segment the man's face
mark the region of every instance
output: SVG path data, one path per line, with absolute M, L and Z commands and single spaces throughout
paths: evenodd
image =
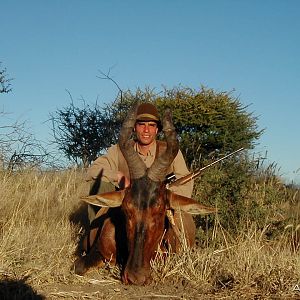
M 143 145 L 150 145 L 156 138 L 158 131 L 157 123 L 153 121 L 137 121 L 135 125 L 135 130 L 138 141 L 140 143 Z

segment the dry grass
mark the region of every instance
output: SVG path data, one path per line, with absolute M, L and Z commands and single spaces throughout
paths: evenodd
M 73 171 L 61 173 L 42 173 L 33 172 L 10 175 L 5 173 L 1 173 L 0 205 L 1 224 L 0 245 L 0 274 L 15 274 L 19 277 L 29 277 L 29 282 L 38 285 L 47 282 L 68 282 L 73 276 L 69 270 L 76 246 L 76 241 L 74 234 L 78 229 L 68 220 L 73 208 L 79 203 L 78 198 L 83 186 L 78 185 L 80 174 Z
M 181 255 L 173 255 L 155 260 L 152 264 L 155 274 L 156 280 L 169 282 L 170 281 L 176 284 L 184 282 L 185 285 L 193 286 L 201 289 L 203 293 L 213 294 L 224 291 L 250 291 L 264 295 L 278 295 L 291 292 L 295 286 L 299 283 L 300 273 L 300 258 L 299 254 L 289 247 L 283 247 L 282 240 L 272 243 L 265 240 L 264 233 L 253 228 L 246 234 L 241 234 L 233 239 L 228 233 L 222 233 L 224 239 L 223 244 L 213 248 L 185 250 Z M 281 239 L 285 240 L 290 236 L 284 233 Z M 160 263 L 163 258 L 164 264 Z M 219 228 L 216 230 L 225 231 Z
M 33 297 L 25 299 L 44 299 L 35 293 L 36 290 L 45 293 L 48 299 L 116 299 L 123 293 L 139 293 L 131 287 L 125 289 L 119 284 L 120 269 L 108 267 L 93 274 L 82 277 L 76 276 L 71 268 L 78 241 L 78 237 L 83 225 L 74 211 L 81 211 L 79 196 L 88 193 L 80 171 L 71 170 L 62 172 L 52 172 L 42 173 L 33 171 L 11 174 L 4 172 L 0 173 L 0 276 L 1 282 L 0 299 L 8 299 L 2 292 L 17 284 L 25 289 L 29 286 L 34 289 L 29 291 Z M 218 243 L 213 243 L 205 248 L 188 250 L 179 255 L 171 254 L 165 258 L 160 255 L 152 262 L 154 285 L 140 292 L 153 299 L 174 298 L 189 299 L 205 297 L 206 293 L 216 297 L 221 294 L 224 298 L 236 295 L 259 295 L 263 297 L 278 295 L 300 296 L 293 288 L 296 284 L 300 285 L 300 265 L 299 248 L 290 246 L 293 239 L 299 238 L 300 225 L 292 224 L 284 229 L 277 241 L 270 242 L 266 240 L 265 232 L 268 228 L 268 223 L 263 230 L 259 230 L 254 226 L 236 236 L 232 236 L 221 227 L 217 219 L 214 230 L 214 236 Z M 172 287 L 182 288 L 185 296 L 180 295 Z M 164 292 L 159 293 L 158 284 L 164 285 Z M 114 292 L 108 296 L 107 291 Z

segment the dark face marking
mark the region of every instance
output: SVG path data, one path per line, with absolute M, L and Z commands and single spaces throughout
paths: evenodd
M 132 204 L 134 205 L 136 209 L 140 210 L 144 210 L 149 208 L 155 205 L 157 202 L 158 195 L 159 191 L 160 183 L 151 181 L 148 177 L 145 176 L 141 178 L 134 180 L 131 189 L 131 194 Z
M 135 260 L 133 260 L 132 267 L 133 270 L 138 270 L 143 264 L 144 259 L 144 255 L 143 251 L 140 251 L 141 247 L 142 249 L 144 245 L 145 227 L 145 224 L 142 222 L 138 223 L 137 223 L 135 228 L 134 235 L 134 244 L 132 256 L 133 258 L 134 256 Z

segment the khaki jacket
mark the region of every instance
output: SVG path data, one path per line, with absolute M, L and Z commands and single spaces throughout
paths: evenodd
M 118 145 L 112 145 L 108 150 L 106 154 L 96 159 L 91 166 L 87 171 L 86 178 L 87 181 L 95 180 L 99 175 L 102 171 L 102 176 L 101 180 L 112 183 L 113 185 L 118 186 L 117 177 L 117 172 L 122 171 L 126 176 L 126 171 L 123 170 L 124 159 Z M 171 165 L 169 169 L 167 174 L 174 172 L 177 179 L 182 177 L 190 173 L 187 167 L 181 151 L 180 150 Z M 154 143 L 146 155 L 144 155 L 138 151 L 137 143 L 134 145 L 135 149 L 144 162 L 148 169 L 154 161 L 156 155 L 157 147 L 157 143 L 164 143 L 156 141 L 158 142 Z M 190 198 L 193 190 L 193 179 L 191 181 L 179 187 L 174 187 L 170 189 L 176 193 Z

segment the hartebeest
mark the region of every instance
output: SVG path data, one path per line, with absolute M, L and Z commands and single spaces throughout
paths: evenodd
M 84 197 L 82 199 L 91 204 L 108 208 L 107 212 L 95 220 L 95 226 L 85 240 L 85 247 L 86 255 L 78 259 L 75 264 L 75 270 L 76 274 L 82 274 L 91 266 L 99 265 L 105 261 L 109 261 L 113 263 L 119 262 L 123 265 L 122 280 L 125 284 L 146 284 L 150 282 L 150 262 L 159 247 L 170 249 L 174 251 L 179 250 L 179 232 L 183 232 L 188 246 L 193 246 L 195 239 L 195 225 L 191 214 L 204 214 L 216 212 L 215 208 L 203 206 L 194 200 L 171 192 L 167 187 L 164 181 L 168 168 L 177 154 L 179 148 L 177 136 L 172 122 L 171 113 L 168 109 L 163 120 L 163 130 L 167 144 L 165 152 L 158 156 L 150 168 L 148 169 L 133 147 L 133 142 L 130 138 L 136 121 L 136 109 L 132 109 L 129 113 L 122 127 L 119 140 L 119 146 L 129 168 L 131 182 L 129 187 L 119 191 Z M 175 212 L 173 219 L 167 217 L 167 212 Z

